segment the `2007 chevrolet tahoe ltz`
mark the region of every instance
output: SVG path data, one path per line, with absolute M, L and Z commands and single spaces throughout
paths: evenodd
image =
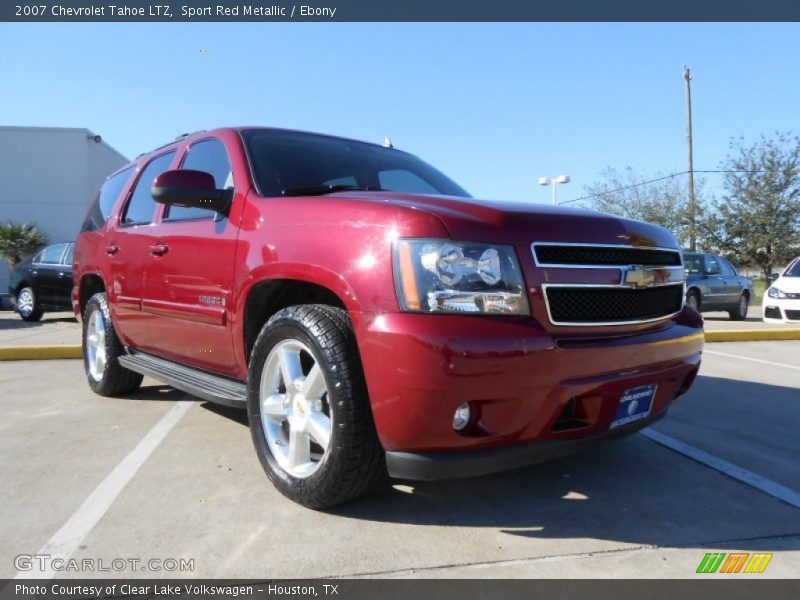
M 450 179 L 413 155 L 392 148 L 330 136 L 268 128 L 227 128 L 185 136 L 140 158 L 108 177 L 88 213 L 75 249 L 72 303 L 82 321 L 85 370 L 92 391 L 111 396 L 132 392 L 146 374 L 206 400 L 247 409 L 254 447 L 267 474 L 282 494 L 310 508 L 326 508 L 364 494 L 385 476 L 423 481 L 483 474 L 557 457 L 652 424 L 692 383 L 701 364 L 702 318 L 684 304 L 684 270 L 677 240 L 661 227 L 585 210 L 477 201 Z

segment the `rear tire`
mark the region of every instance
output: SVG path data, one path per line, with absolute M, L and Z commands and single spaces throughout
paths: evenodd
M 735 309 L 728 311 L 731 320 L 738 321 L 742 321 L 746 319 L 749 306 L 749 297 L 746 293 L 742 293 L 737 303 L 737 307 Z
M 262 466 L 275 487 L 287 498 L 312 509 L 325 509 L 352 500 L 368 492 L 386 476 L 385 456 L 376 432 L 352 325 L 345 311 L 325 305 L 300 305 L 283 309 L 272 316 L 262 329 L 252 350 L 248 381 L 248 415 L 253 441 Z
M 134 391 L 142 384 L 143 376 L 121 366 L 117 359 L 124 354 L 124 348 L 117 337 L 110 314 L 106 293 L 97 293 L 91 297 L 87 303 L 83 320 L 83 354 L 85 370 L 90 388 L 96 393 L 103 396 L 115 396 Z
M 27 286 L 19 290 L 16 299 L 17 311 L 22 319 L 27 322 L 37 322 L 42 318 L 44 311 L 39 306 L 34 291 L 31 287 Z

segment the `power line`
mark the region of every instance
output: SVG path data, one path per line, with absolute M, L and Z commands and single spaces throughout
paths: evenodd
M 592 194 L 559 203 L 559 205 L 563 205 L 597 197 L 608 195 L 665 180 L 680 176 L 689 174 L 689 171 L 682 171 L 654 179 L 637 183 L 606 191 Z M 764 170 L 694 170 L 693 173 L 757 173 L 764 172 Z

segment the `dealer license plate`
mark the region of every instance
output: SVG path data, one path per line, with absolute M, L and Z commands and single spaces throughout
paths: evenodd
M 648 384 L 650 385 L 640 386 L 626 390 L 621 396 L 615 417 L 611 424 L 610 428 L 614 428 L 632 423 L 645 418 L 650 414 L 653 399 L 657 388 L 657 384 Z

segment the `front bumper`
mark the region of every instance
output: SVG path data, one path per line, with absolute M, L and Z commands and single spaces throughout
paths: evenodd
M 396 313 L 372 317 L 361 314 L 354 319 L 376 427 L 387 456 L 390 472 L 399 477 L 446 477 L 448 469 L 428 466 L 434 461 L 452 465 L 459 475 L 484 473 L 533 462 L 603 439 L 636 430 L 634 425 L 608 432 L 624 390 L 639 386 L 658 384 L 650 415 L 659 415 L 692 384 L 700 364 L 703 336 L 699 315 L 687 309 L 668 323 L 639 332 L 550 335 L 535 320 Z M 462 402 L 470 402 L 476 416 L 464 433 L 452 430 L 453 413 Z M 474 460 L 470 453 L 492 450 Z M 565 422 L 568 411 L 575 417 Z M 531 450 L 512 449 L 529 445 Z
M 428 453 L 386 452 L 388 475 L 393 478 L 420 481 L 429 481 L 473 477 L 522 467 L 571 455 L 587 449 L 628 435 L 651 425 L 666 415 L 667 409 L 630 425 L 611 430 L 589 437 L 544 440 L 472 451 Z
M 793 299 L 789 298 L 783 299 L 779 299 L 771 298 L 765 295 L 762 304 L 762 320 L 766 323 L 800 324 L 800 299 Z

